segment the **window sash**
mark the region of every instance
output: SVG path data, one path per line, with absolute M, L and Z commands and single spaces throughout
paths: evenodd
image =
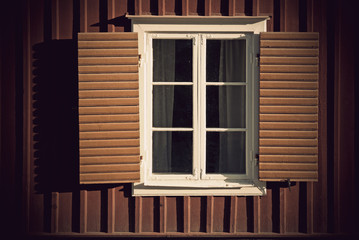
M 210 181 L 214 180 L 218 181 L 228 179 L 253 179 L 253 172 L 252 159 L 254 158 L 252 141 L 253 129 L 252 123 L 254 119 L 251 110 L 253 107 L 253 102 L 251 96 L 253 92 L 252 85 L 252 71 L 251 66 L 253 53 L 252 40 L 252 34 L 185 34 L 171 34 L 161 33 L 159 34 L 148 34 L 147 39 L 147 48 L 150 49 L 147 59 L 148 64 L 147 68 L 147 72 L 150 79 L 148 86 L 147 97 L 147 115 L 149 120 L 147 126 L 149 130 L 147 135 L 148 149 L 148 159 L 145 163 L 145 185 L 147 181 L 157 182 L 155 181 L 173 180 L 179 184 L 178 180 L 184 181 L 193 180 L 203 180 Z M 153 69 L 152 60 L 153 58 L 152 45 L 152 39 L 192 39 L 193 43 L 193 51 L 192 55 L 193 59 L 193 82 L 153 82 Z M 152 166 L 153 161 L 152 156 L 152 136 L 154 131 L 193 131 L 193 159 L 192 174 L 180 174 L 172 173 L 168 174 L 162 173 L 152 173 Z M 187 85 L 192 86 L 193 96 L 193 124 L 192 128 L 174 128 L 153 127 L 152 97 L 153 86 L 158 85 L 167 85 L 171 86 L 182 85 Z M 246 39 L 246 82 L 206 82 L 206 42 L 213 39 L 219 40 Z M 246 128 L 212 128 L 206 127 L 206 90 L 207 86 L 241 86 L 245 87 L 246 97 Z M 206 132 L 245 132 L 246 136 L 245 146 L 246 144 L 246 174 L 220 174 L 206 173 Z

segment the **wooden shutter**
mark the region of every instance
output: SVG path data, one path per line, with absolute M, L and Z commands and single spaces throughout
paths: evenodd
M 281 181 L 285 180 L 298 181 L 317 181 L 318 177 L 318 83 L 319 67 L 318 63 L 319 45 L 319 33 L 310 33 L 268 32 L 260 34 L 260 78 L 259 155 L 259 178 L 263 181 Z
M 138 44 L 137 33 L 78 33 L 79 107 L 80 184 L 85 184 L 135 182 L 140 180 L 139 118 L 138 61 Z

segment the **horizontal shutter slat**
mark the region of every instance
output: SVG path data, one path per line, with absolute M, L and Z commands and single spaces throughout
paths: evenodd
M 138 164 L 100 164 L 96 165 L 81 165 L 80 170 L 81 173 L 97 173 L 100 171 L 104 173 L 123 172 L 136 172 L 140 171 L 139 166 Z
M 259 117 L 260 121 L 263 122 L 275 122 L 273 121 L 280 122 L 294 122 L 292 121 L 314 122 L 318 121 L 318 117 L 317 114 L 260 114 Z
M 79 75 L 79 82 L 100 81 L 107 81 L 105 82 L 114 81 L 138 81 L 138 73 L 115 73 L 109 74 L 83 74 Z
M 309 122 L 260 122 L 259 126 L 260 128 L 260 130 L 317 130 L 317 123 Z
M 138 172 L 123 172 L 119 173 L 84 173 L 80 175 L 80 182 L 84 184 L 89 184 L 108 183 L 121 183 L 136 182 L 140 180 L 140 173 Z
M 295 171 L 314 171 L 318 170 L 318 167 L 316 163 L 288 163 L 284 164 L 278 163 L 270 163 L 262 162 L 264 163 L 260 163 L 259 168 L 262 170 L 285 170 L 290 171 L 288 170 Z
M 271 154 L 269 155 L 278 154 L 297 154 L 310 155 L 314 155 L 318 153 L 318 148 L 316 147 L 283 147 L 285 146 L 277 147 L 270 147 L 260 146 L 259 151 L 260 154 Z
M 261 156 L 260 164 L 265 162 L 276 163 L 281 163 L 285 164 L 290 163 L 317 163 L 317 155 L 283 155 L 285 154 L 277 155 L 273 155 L 267 154 Z
M 316 139 L 285 139 L 268 138 L 264 139 L 260 139 L 260 141 L 259 141 L 261 146 L 317 146 L 318 143 L 317 143 Z
M 96 115 L 83 115 L 79 116 L 79 122 L 82 123 L 99 123 L 118 122 L 138 122 L 139 120 L 139 115 L 137 114 L 124 114 L 108 115 L 98 114 Z
M 133 40 L 137 40 L 138 38 L 137 33 L 129 32 L 125 32 L 121 33 L 82 33 L 78 34 L 78 40 L 81 41 L 101 41 L 99 40 L 106 41 L 118 41 Z
M 318 66 L 316 65 L 285 65 L 281 64 L 279 65 L 261 65 L 260 67 L 260 71 L 263 73 L 267 73 L 265 72 L 271 73 L 275 72 L 276 73 L 314 73 L 318 71 Z
M 318 91 L 316 90 L 300 90 L 282 89 L 260 89 L 260 97 L 303 97 L 317 97 L 318 95 Z
M 84 123 L 80 125 L 80 131 L 86 132 L 87 131 L 107 131 L 111 130 L 115 131 L 124 130 L 135 130 L 139 129 L 139 124 L 137 123 L 96 123 L 86 124 Z
M 100 131 L 84 132 L 80 132 L 79 136 L 80 140 L 83 139 L 126 139 L 139 138 L 139 134 L 140 135 L 138 130 L 132 130 L 121 131 L 112 130 L 108 131 Z
M 133 56 L 137 56 L 138 54 L 137 48 L 133 49 L 79 49 L 78 52 L 78 56 L 81 57 L 120 57 L 129 56 L 129 57 Z
M 265 181 L 281 181 L 290 179 L 292 181 L 317 181 L 318 173 L 318 113 L 319 45 L 319 33 L 260 33 L 260 67 L 259 132 L 259 179 Z
M 80 82 L 79 85 L 79 90 L 121 90 L 134 89 L 138 89 L 138 82 L 136 81 L 130 82 L 126 82 L 120 81 L 122 82 Z
M 95 156 L 99 157 L 106 156 L 121 156 L 132 155 L 134 156 L 139 154 L 139 147 L 120 147 L 116 148 L 80 148 L 80 157 L 85 156 Z
M 80 90 L 79 93 L 79 97 L 80 99 L 91 98 L 108 98 L 112 97 L 112 98 L 131 97 L 138 97 L 139 95 L 139 93 L 137 89 L 135 90 L 131 90 L 125 89 L 127 90 L 123 90 L 119 89 L 121 90 L 92 90 L 94 91 L 88 90 Z
M 318 56 L 319 54 L 319 50 L 317 49 L 299 49 L 291 48 L 293 49 L 281 48 L 261 48 L 260 53 L 261 55 L 272 56 L 280 56 L 299 57 L 307 57 Z
M 317 170 L 309 171 L 272 171 L 274 170 L 267 171 L 263 171 L 262 169 L 261 174 L 261 179 L 267 181 L 278 181 L 278 179 L 282 180 L 301 181 L 317 181 L 318 177 L 318 172 Z
M 97 165 L 108 164 L 122 164 L 135 163 L 137 164 L 139 160 L 139 157 L 137 156 L 107 156 L 95 157 L 89 156 L 87 157 L 82 157 L 82 166 L 86 165 L 99 166 Z
M 80 184 L 114 183 L 137 182 L 140 178 L 139 104 L 138 67 L 138 49 L 137 33 L 79 33 L 78 38 L 79 106 L 79 145 L 80 167 Z
M 285 40 L 271 39 L 269 40 L 262 40 L 260 44 L 260 47 L 273 47 L 271 48 L 279 47 L 294 48 L 292 47 L 298 48 L 302 48 L 300 47 L 307 48 L 318 47 L 318 41 L 312 40 L 306 40 L 308 39 L 302 40 L 295 40 L 289 39 L 291 40 Z
M 121 65 L 125 65 L 134 64 L 138 63 L 138 58 L 136 57 L 80 57 L 78 61 L 79 64 L 84 65 L 117 65 L 115 64 Z
M 317 113 L 318 109 L 318 107 L 316 106 L 278 106 L 264 105 L 260 105 L 259 113 L 303 113 L 305 114 L 308 113 Z
M 271 80 L 289 80 L 306 81 L 310 80 L 317 81 L 319 77 L 318 74 L 319 73 L 266 73 L 260 72 L 260 78 L 262 83 L 262 81 Z
M 126 40 L 128 41 L 79 41 L 78 48 L 81 49 L 96 48 L 94 49 L 103 48 L 137 48 L 138 46 L 138 42 L 134 40 L 135 41 L 130 41 Z
M 305 40 L 318 40 L 319 36 L 319 34 L 315 32 L 305 32 L 307 33 L 299 32 L 266 32 L 260 34 L 260 39 L 263 40 L 285 40 L 283 39 L 290 40 L 300 40 L 298 39 Z
M 294 57 L 264 57 L 264 56 L 260 58 L 261 64 L 276 64 L 291 65 L 295 65 L 300 64 L 307 65 L 318 64 L 318 57 L 300 57 L 302 58 Z
M 99 148 L 106 147 L 128 147 L 139 146 L 139 139 L 125 139 L 105 140 L 101 140 L 95 139 L 97 140 L 80 140 L 80 147 L 83 148 L 95 147 Z
M 316 98 L 284 98 L 266 97 L 262 97 L 260 100 L 260 104 L 265 105 L 283 105 L 281 106 L 288 105 L 294 105 L 301 106 L 299 105 L 310 106 L 317 106 L 318 104 L 318 99 Z
M 315 130 L 305 130 L 297 131 L 285 130 L 282 129 L 278 130 L 260 130 L 259 133 L 259 137 L 262 138 L 274 138 L 274 137 L 278 139 L 281 138 L 300 138 L 298 139 L 307 138 L 317 138 L 317 131 Z

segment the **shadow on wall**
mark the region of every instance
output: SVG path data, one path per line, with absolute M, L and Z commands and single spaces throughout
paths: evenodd
M 37 192 L 62 191 L 70 191 L 79 185 L 78 140 L 78 102 L 77 55 L 76 44 L 75 40 L 68 40 L 50 40 L 33 46 L 33 114 L 33 134 L 35 166 L 35 188 Z

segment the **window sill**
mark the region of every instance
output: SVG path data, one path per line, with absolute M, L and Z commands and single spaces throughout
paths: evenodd
M 132 189 L 132 196 L 235 196 L 261 196 L 266 195 L 266 186 L 264 182 L 255 181 L 251 184 L 247 184 L 241 187 L 216 188 L 192 187 L 185 187 L 163 186 L 146 186 L 142 183 L 134 183 Z

